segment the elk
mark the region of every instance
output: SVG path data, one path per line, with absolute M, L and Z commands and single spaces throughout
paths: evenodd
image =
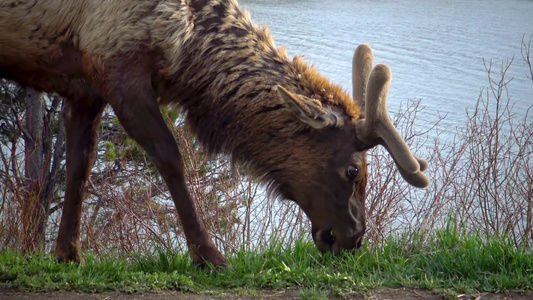
M 196 212 L 184 178 L 183 163 L 177 144 L 161 116 L 160 105 L 178 106 L 186 115 L 186 122 L 209 153 L 228 154 L 235 163 L 244 164 L 252 176 L 258 176 L 277 195 L 297 203 L 311 221 L 313 240 L 320 251 L 350 250 L 360 246 L 365 232 L 365 190 L 367 178 L 366 151 L 379 144 L 385 147 L 393 158 L 400 173 L 409 184 L 423 188 L 430 184 L 424 172 L 428 163 L 413 155 L 387 115 L 386 102 L 392 72 L 385 64 L 373 66 L 373 55 L 369 46 L 361 45 L 355 53 L 353 72 L 353 99 L 339 86 L 331 83 L 299 57 L 289 59 L 284 48 L 277 48 L 268 29 L 252 24 L 248 11 L 240 11 L 236 0 L 139 0 L 132 1 L 76 0 L 50 1 L 27 0 L 5 0 L 0 3 L 0 76 L 40 91 L 55 92 L 64 97 L 63 113 L 66 130 L 66 188 L 62 215 L 54 253 L 59 260 L 83 263 L 79 244 L 81 207 L 85 187 L 94 159 L 99 136 L 99 123 L 105 106 L 110 105 L 125 130 L 146 152 L 166 182 L 182 223 L 191 258 L 197 264 L 223 265 L 226 260 L 216 247 Z

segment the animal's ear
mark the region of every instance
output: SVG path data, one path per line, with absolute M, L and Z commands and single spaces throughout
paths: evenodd
M 281 86 L 276 87 L 280 96 L 301 121 L 316 129 L 320 129 L 332 126 L 337 127 L 342 126 L 344 122 L 342 116 L 327 107 L 322 106 L 320 101 L 300 95 L 296 95 L 290 92 Z

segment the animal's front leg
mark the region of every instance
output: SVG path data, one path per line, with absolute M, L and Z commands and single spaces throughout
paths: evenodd
M 175 140 L 173 136 L 163 120 L 149 77 L 140 75 L 135 78 L 127 78 L 128 74 L 145 74 L 137 69 L 135 73 L 131 70 L 139 66 L 128 66 L 120 73 L 126 75 L 119 84 L 107 89 L 113 93 L 106 98 L 114 110 L 116 115 L 128 134 L 147 152 L 168 186 L 170 192 L 180 217 L 187 242 L 193 262 L 205 267 L 207 262 L 215 266 L 225 264 L 225 258 L 216 248 L 205 227 L 203 222 L 196 212 L 193 201 L 188 191 L 184 176 L 182 158 Z
M 81 255 L 79 242 L 80 232 L 80 222 L 84 188 L 92 166 L 94 161 L 95 154 L 98 141 L 100 121 L 105 104 L 101 99 L 79 97 L 76 99 L 69 99 L 64 103 L 63 111 L 66 133 L 66 168 L 67 176 L 66 181 L 65 200 L 63 206 L 63 211 L 54 253 L 59 261 L 74 261 L 84 265 L 84 261 Z

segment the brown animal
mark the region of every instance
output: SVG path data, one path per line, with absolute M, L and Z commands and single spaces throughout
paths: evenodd
M 65 98 L 64 111 L 67 141 L 67 173 L 65 199 L 55 252 L 59 260 L 83 262 L 79 244 L 81 206 L 86 182 L 95 156 L 99 123 L 105 105 L 110 105 L 128 134 L 145 149 L 167 184 L 181 219 L 192 259 L 197 263 L 224 264 L 225 258 L 216 248 L 196 212 L 184 180 L 183 164 L 177 145 L 160 114 L 159 105 L 174 105 L 186 112 L 186 121 L 209 152 L 230 154 L 234 161 L 246 165 L 251 174 L 262 178 L 275 193 L 298 204 L 312 221 L 312 237 L 320 251 L 351 249 L 360 246 L 365 229 L 365 188 L 367 177 L 366 150 L 380 144 L 386 147 L 394 159 L 402 176 L 413 186 L 426 187 L 430 182 L 423 173 L 427 166 L 426 162 L 413 156 L 403 140 L 391 124 L 386 111 L 386 98 L 391 76 L 388 66 L 378 65 L 372 71 L 372 52 L 368 46 L 361 46 L 354 59 L 354 102 L 339 86 L 332 84 L 299 58 L 289 59 L 285 51 L 276 47 L 267 29 L 253 25 L 248 15 L 240 10 L 235 0 L 129 0 L 115 1 L 93 0 L 3 0 L 0 4 L 0 76 L 42 91 L 57 92 Z

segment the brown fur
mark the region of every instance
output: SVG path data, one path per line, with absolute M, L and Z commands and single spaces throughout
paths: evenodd
M 238 162 L 245 164 L 252 174 L 263 177 L 277 193 L 297 202 L 313 222 L 313 237 L 321 250 L 350 249 L 360 244 L 364 229 L 364 193 L 366 182 L 365 147 L 356 144 L 355 124 L 362 112 L 342 88 L 331 83 L 299 58 L 289 59 L 285 50 L 276 48 L 268 30 L 252 24 L 249 15 L 239 9 L 235 0 L 134 0 L 128 1 L 80 0 L 5 0 L 0 3 L 0 76 L 43 91 L 60 93 L 68 100 L 64 110 L 67 126 L 67 189 L 63 217 L 57 242 L 56 253 L 61 259 L 82 261 L 78 244 L 82 189 L 93 161 L 97 138 L 97 127 L 104 104 L 111 105 L 125 129 L 149 154 L 166 181 L 180 215 L 193 259 L 198 262 L 206 260 L 216 265 L 224 262 L 195 213 L 184 182 L 180 154 L 159 113 L 158 104 L 180 107 L 186 114 L 187 122 L 210 152 L 230 154 Z M 278 93 L 276 85 L 282 86 L 303 101 L 315 101 L 319 107 L 336 112 L 343 119 L 339 126 L 318 130 L 301 121 Z M 346 165 L 357 165 L 361 172 L 355 181 L 346 178 Z M 335 242 L 321 241 L 330 230 L 339 236 Z

